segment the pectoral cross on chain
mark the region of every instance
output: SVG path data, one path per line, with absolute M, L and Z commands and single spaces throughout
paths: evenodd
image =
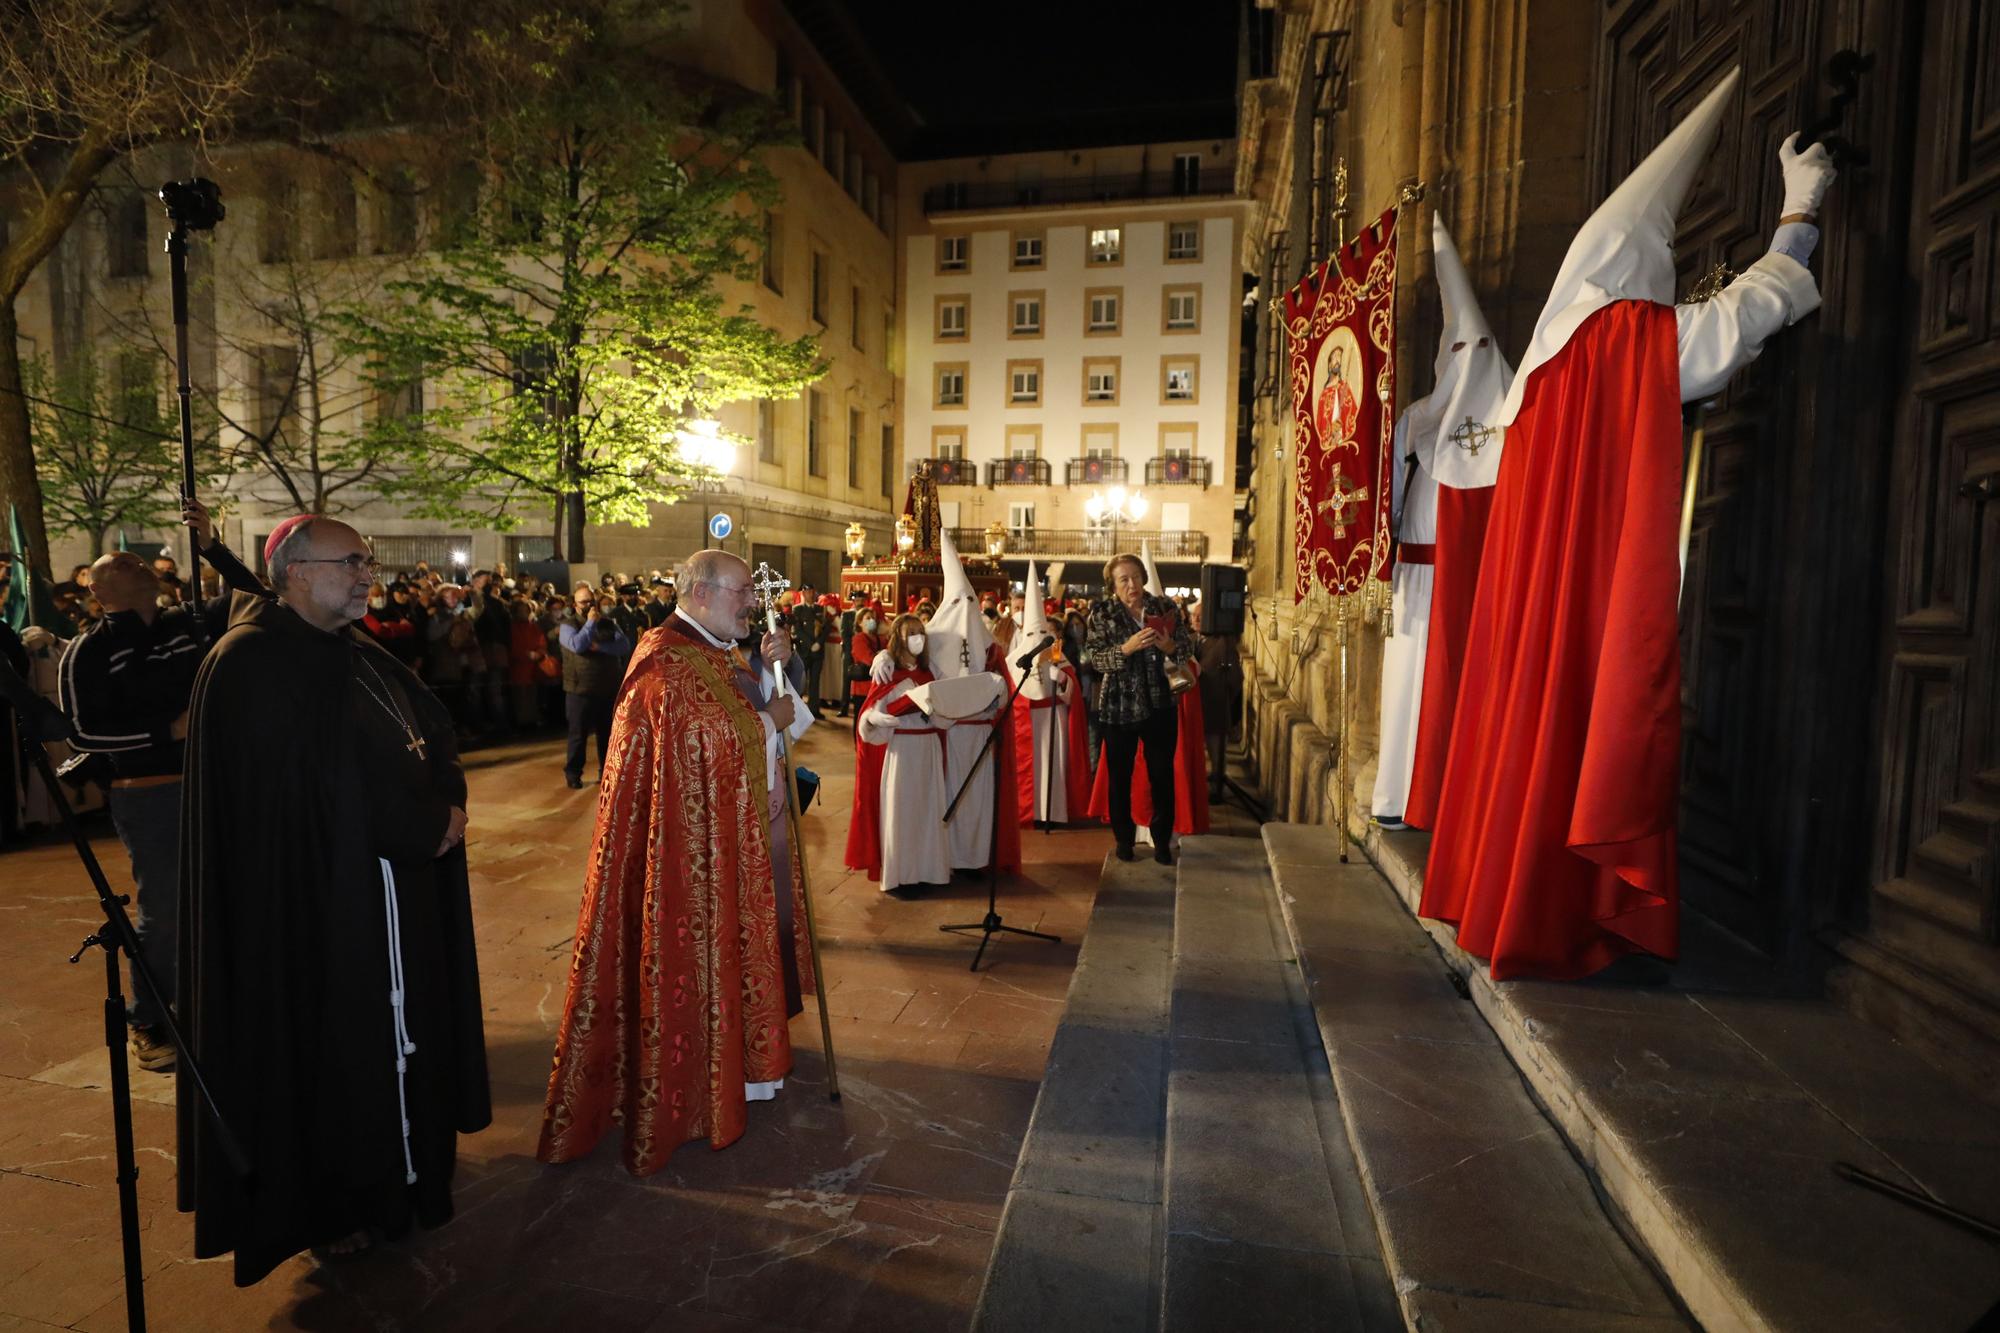
M 1486 426 L 1468 417 L 1446 437 L 1475 459 L 1481 448 L 1498 432 L 1497 428 Z
M 411 752 L 421 761 L 427 759 L 426 744 L 421 734 L 405 723 L 404 728 L 409 741 L 406 745 L 406 751 Z
M 1365 486 L 1351 491 L 1347 489 L 1348 481 L 1343 471 L 1336 469 L 1328 497 L 1318 504 L 1318 512 L 1325 514 L 1330 512 L 1335 539 L 1346 539 L 1348 526 L 1357 520 L 1351 512 L 1370 497 Z

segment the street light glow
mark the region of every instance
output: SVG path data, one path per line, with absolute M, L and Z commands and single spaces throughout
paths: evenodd
M 722 438 L 720 421 L 712 419 L 693 419 L 676 432 L 676 441 L 684 457 L 695 466 L 725 474 L 732 472 L 736 460 L 737 448 L 734 442 Z

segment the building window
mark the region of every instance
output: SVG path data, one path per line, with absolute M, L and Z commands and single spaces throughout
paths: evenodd
M 820 390 L 808 390 L 808 473 L 814 477 L 826 477 L 823 436 L 824 396 Z
M 421 364 L 411 364 L 404 368 L 403 373 L 391 379 L 385 378 L 375 384 L 370 408 L 374 422 L 386 422 L 404 420 L 420 416 L 424 409 L 423 378 Z
M 864 188 L 864 169 L 862 159 L 858 152 L 849 152 L 846 187 L 850 196 L 858 203 L 862 201 Z
M 342 174 L 330 174 L 322 182 L 318 192 L 318 215 L 315 219 L 314 257 L 323 259 L 353 257 L 357 248 L 357 199 L 352 181 Z
M 1083 438 L 1084 457 L 1105 459 L 1118 457 L 1118 443 L 1117 426 L 1113 425 L 1093 425 L 1085 430 Z
M 861 286 L 856 284 L 851 286 L 851 302 L 850 335 L 851 345 L 858 350 L 864 350 L 863 331 L 863 299 Z
M 1012 535 L 1019 537 L 1031 536 L 1036 528 L 1035 513 L 1035 504 L 1031 502 L 1010 502 L 1009 507 L 1008 527 Z
M 1084 363 L 1084 393 L 1083 400 L 1086 405 L 1118 405 L 1119 399 L 1120 359 L 1114 358 L 1087 358 Z
M 936 338 L 940 340 L 954 340 L 963 339 L 967 336 L 969 319 L 969 297 L 962 295 L 941 296 L 936 299 Z
M 109 275 L 116 278 L 146 276 L 149 264 L 149 212 L 144 194 L 132 193 L 120 196 L 106 219 Z
M 837 129 L 832 132 L 828 142 L 828 153 L 825 165 L 838 184 L 845 188 L 847 183 L 845 174 L 848 158 L 846 147 L 846 136 L 844 131 Z
M 1197 332 L 1199 328 L 1199 288 L 1192 286 L 1166 288 L 1163 294 L 1163 333 Z
M 1201 223 L 1192 221 L 1184 222 L 1172 222 L 1167 225 L 1167 259 L 1171 262 L 1197 261 L 1201 258 Z
M 957 461 L 963 460 L 965 447 L 963 433 L 958 427 L 939 429 L 933 431 L 933 456 L 939 459 Z
M 1017 360 L 1008 362 L 1009 390 L 1009 406 L 1039 405 L 1041 401 L 1042 360 Z
M 1186 460 L 1193 458 L 1196 451 L 1197 429 L 1192 423 L 1163 423 L 1160 428 L 1160 453 L 1163 458 Z
M 1010 292 L 1011 321 L 1010 326 L 1010 337 L 1039 337 L 1042 333 L 1043 292 Z
M 1013 238 L 1011 268 L 1016 269 L 1041 269 L 1044 263 L 1044 234 L 1040 232 L 1028 233 L 1016 233 Z
M 1200 187 L 1200 155 L 1196 153 L 1184 153 L 1175 155 L 1173 166 L 1173 191 L 1177 194 L 1198 194 Z
M 808 96 L 804 99 L 803 118 L 804 147 L 815 158 L 821 158 L 825 129 L 825 109 Z
M 1162 401 L 1172 403 L 1193 403 L 1198 401 L 1198 360 L 1192 357 L 1163 357 L 1162 362 Z
M 765 210 L 763 220 L 763 268 L 762 279 L 765 286 L 774 293 L 782 294 L 783 288 L 782 276 L 783 262 L 781 217 L 775 211 Z
M 888 498 L 892 495 L 894 475 L 895 450 L 894 427 L 890 424 L 884 424 L 881 428 L 880 459 L 880 484 L 883 497 Z
M 1092 228 L 1089 234 L 1088 263 L 1095 266 L 1108 266 L 1122 264 L 1122 227 Z
M 1038 459 L 1041 452 L 1041 431 L 1039 426 L 1009 427 L 1006 445 L 1008 459 Z
M 870 218 L 880 224 L 880 207 L 879 178 L 870 170 L 864 174 L 862 196 L 861 200 L 864 210 Z
M 416 247 L 418 226 L 417 191 L 407 172 L 387 172 L 375 198 L 373 247 L 376 254 L 403 254 L 411 252 Z
M 940 363 L 936 368 L 936 377 L 934 406 L 940 408 L 963 408 L 966 404 L 966 362 Z
M 937 271 L 941 273 L 969 271 L 969 237 L 961 236 L 940 236 L 937 240 Z
M 297 440 L 299 420 L 298 388 L 300 359 L 298 347 L 291 345 L 270 345 L 258 349 L 255 355 L 256 395 L 256 428 L 261 442 L 268 444 L 283 440 Z
M 774 464 L 780 462 L 776 434 L 776 403 L 769 398 L 758 401 L 757 418 L 757 454 L 759 462 Z
M 297 212 L 297 191 L 294 185 L 284 184 L 276 187 L 265 197 L 259 229 L 259 246 L 260 260 L 265 263 L 280 263 L 292 259 L 292 225 Z
M 1115 288 L 1090 289 L 1086 294 L 1086 335 L 1115 335 L 1121 331 L 1122 290 Z
M 861 484 L 860 445 L 862 426 L 862 413 L 857 409 L 850 408 L 848 412 L 848 439 L 847 484 L 850 489 L 859 489 Z
M 811 317 L 823 327 L 828 324 L 827 313 L 829 298 L 828 260 L 825 253 L 816 249 L 812 255 L 811 282 Z
M 881 363 L 886 369 L 891 366 L 896 317 L 893 308 L 884 307 L 882 323 L 880 349 Z

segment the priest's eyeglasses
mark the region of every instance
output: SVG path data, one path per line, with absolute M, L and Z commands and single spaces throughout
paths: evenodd
M 337 558 L 296 559 L 288 563 L 325 563 L 343 566 L 349 573 L 367 572 L 371 577 L 379 573 L 381 566 L 379 561 L 367 555 L 359 553 Z

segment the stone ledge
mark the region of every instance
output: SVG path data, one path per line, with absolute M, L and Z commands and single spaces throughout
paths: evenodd
M 1671 1328 L 1687 1325 L 1655 1274 L 1632 1250 L 1601 1206 L 1588 1178 L 1529 1094 L 1492 1031 L 1461 998 L 1421 928 L 1398 907 L 1378 872 L 1358 855 L 1342 866 L 1331 829 L 1270 825 L 1264 830 L 1280 906 L 1302 961 L 1345 1124 L 1373 1210 L 1384 1260 L 1410 1328 L 1498 1326 L 1530 1309 L 1542 1320 L 1512 1326 Z
M 1834 1161 L 1846 1161 L 1984 1217 L 2000 1197 L 2000 1117 L 1883 1033 L 1833 1003 L 1749 995 L 1719 995 L 1603 983 L 1492 982 L 1483 962 L 1459 950 L 1449 925 L 1412 919 L 1431 937 L 1443 965 L 1456 973 L 1532 1091 L 1694 1316 L 1711 1329 L 1963 1328 L 2000 1299 L 2000 1268 L 1985 1242 L 1832 1175 Z M 1412 914 L 1420 897 L 1428 834 L 1370 829 L 1362 846 Z M 1275 864 L 1335 864 L 1338 844 L 1332 829 L 1266 829 Z

